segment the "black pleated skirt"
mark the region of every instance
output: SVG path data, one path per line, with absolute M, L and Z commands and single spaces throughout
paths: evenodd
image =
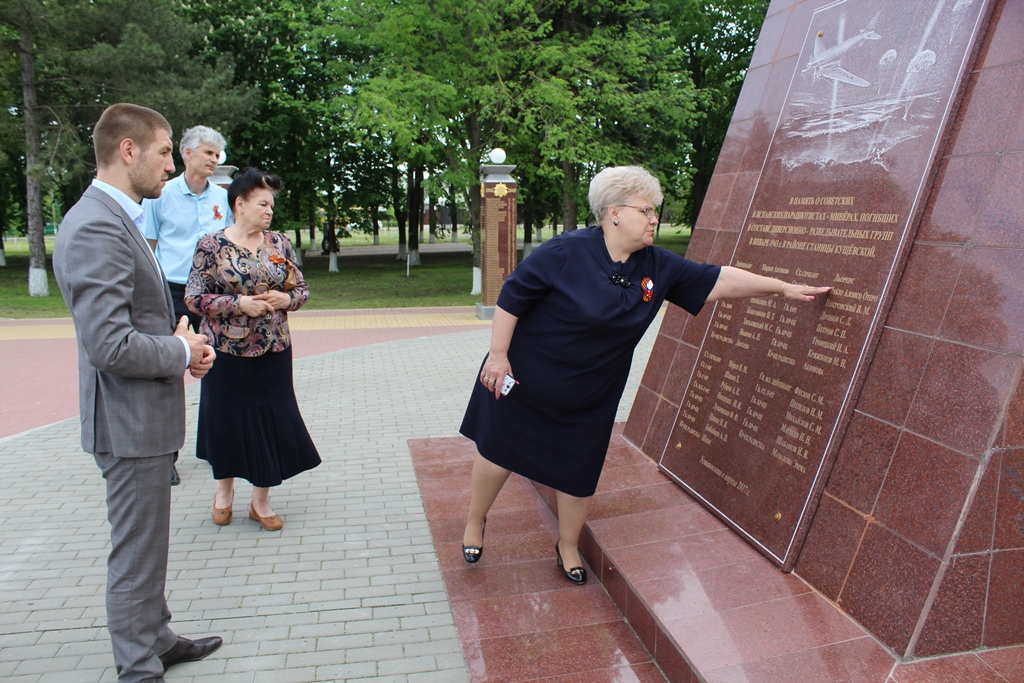
M 293 386 L 291 347 L 279 353 L 269 352 L 257 357 L 241 357 L 222 353 L 218 355 L 211 370 L 202 380 L 196 449 L 197 457 L 211 463 L 214 479 L 243 478 L 257 487 L 273 487 L 285 480 L 320 465 L 321 459 L 300 414 Z

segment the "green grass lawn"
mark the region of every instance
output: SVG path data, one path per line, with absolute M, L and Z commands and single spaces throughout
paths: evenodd
M 313 294 L 306 308 L 315 310 L 452 306 L 472 305 L 479 301 L 479 296 L 470 294 L 472 283 L 472 253 L 431 253 L 421 255 L 422 265 L 411 269 L 411 274 L 407 278 L 405 262 L 396 260 L 395 255 L 360 255 L 339 257 L 339 273 L 328 273 L 329 260 L 327 256 L 306 257 L 302 270 Z M 9 242 L 6 250 L 8 266 L 0 268 L 0 318 L 35 318 L 66 317 L 68 313 L 48 263 L 49 297 L 28 297 L 28 249 Z M 684 253 L 689 242 L 690 230 L 664 226 L 656 244 L 677 253 Z M 344 239 L 341 246 L 355 246 Z M 52 247 L 52 241 L 48 241 L 48 249 Z

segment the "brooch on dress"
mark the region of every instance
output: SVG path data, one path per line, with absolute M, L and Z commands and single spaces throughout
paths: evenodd
M 610 279 L 612 283 L 624 287 L 628 288 L 631 284 L 628 278 L 620 274 L 616 273 L 611 275 Z
M 213 216 L 215 220 L 221 220 L 223 219 L 223 215 L 219 212 L 219 205 L 214 205 L 213 210 Z
M 641 284 L 643 291 L 643 302 L 648 302 L 652 301 L 654 288 L 653 281 L 649 277 L 644 277 L 641 282 Z

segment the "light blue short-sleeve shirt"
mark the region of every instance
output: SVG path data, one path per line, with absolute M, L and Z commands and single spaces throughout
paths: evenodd
M 187 283 L 196 246 L 200 238 L 205 234 L 221 230 L 233 224 L 233 216 L 228 204 L 227 191 L 222 187 L 208 183 L 202 194 L 196 195 L 189 190 L 183 174 L 167 182 L 159 198 L 144 200 L 145 220 L 143 231 L 146 238 L 157 242 L 156 257 L 162 268 L 168 281 L 183 285 Z

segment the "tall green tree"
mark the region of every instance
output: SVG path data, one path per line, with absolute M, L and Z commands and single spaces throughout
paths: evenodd
M 692 183 L 686 195 L 685 212 L 691 225 L 695 222 L 712 176 L 769 3 L 765 0 L 657 0 L 660 14 L 671 29 L 675 43 L 684 56 L 684 65 L 695 86 L 696 105 L 699 115 L 687 128 L 686 133 L 691 147 L 687 160 L 692 168 Z
M 0 0 L 0 38 L 7 43 L 0 59 L 18 60 L 18 96 L 0 115 L 0 129 L 12 127 L 23 134 L 23 144 L 17 155 L 23 158 L 26 177 L 26 210 L 30 248 L 29 293 L 34 296 L 47 295 L 41 197 L 51 188 L 64 207 L 74 203 L 95 170 L 90 141 L 92 126 L 104 107 L 116 102 L 129 101 L 155 108 L 165 114 L 176 131 L 201 119 L 218 126 L 245 114 L 251 100 L 230 85 L 233 67 L 230 59 L 222 58 L 209 65 L 199 62 L 190 53 L 204 38 L 204 28 L 184 19 L 179 0 L 152 0 L 146 3 L 119 0 Z

